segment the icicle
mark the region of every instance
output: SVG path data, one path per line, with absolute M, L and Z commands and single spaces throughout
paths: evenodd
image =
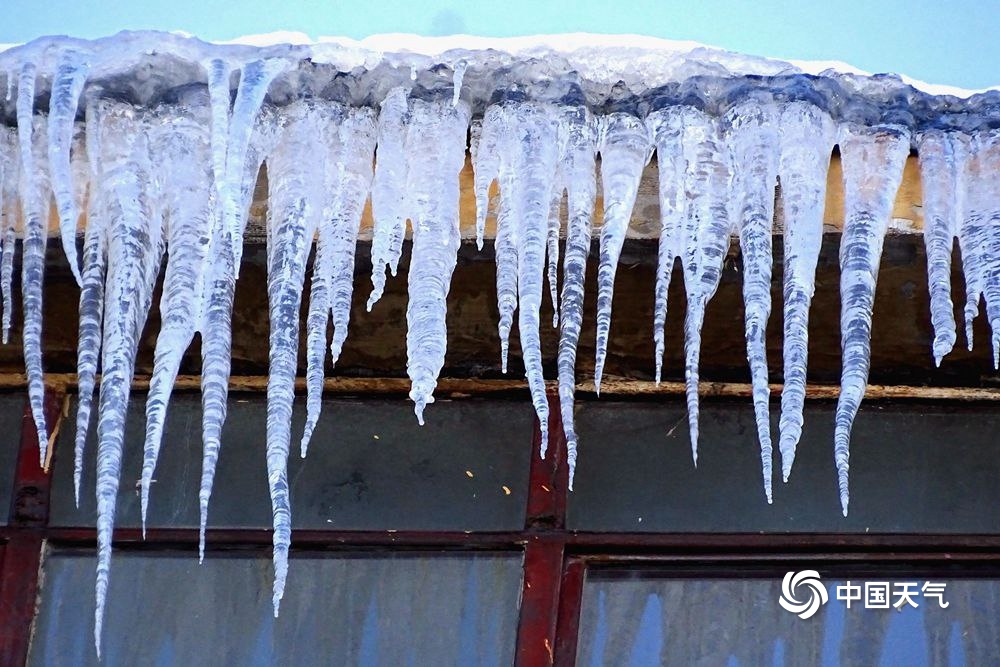
M 781 106 L 779 170 L 784 217 L 784 339 L 783 343 L 784 381 L 781 398 L 780 437 L 779 441 L 783 481 L 788 481 L 802 429 L 808 354 L 808 322 L 810 306 L 815 287 L 815 274 L 823 238 L 823 219 L 830 157 L 836 140 L 836 127 L 831 117 L 824 111 L 806 102 L 792 102 Z
M 463 79 L 468 66 L 467 62 L 465 60 L 461 60 L 454 65 L 453 74 L 453 89 L 452 106 L 456 107 L 460 102 Z
M 146 429 L 141 480 L 141 517 L 144 537 L 151 483 L 158 456 L 169 399 L 183 356 L 192 341 L 202 317 L 202 295 L 199 291 L 199 277 L 207 270 L 208 234 L 215 211 L 212 193 L 212 167 L 209 135 L 207 131 L 208 109 L 195 107 L 188 111 L 162 110 L 150 140 L 154 167 L 153 180 L 165 224 L 168 256 L 160 304 L 161 323 L 154 354 L 154 367 L 146 403 Z
M 89 65 L 84 54 L 72 49 L 67 49 L 61 52 L 53 83 L 49 105 L 48 128 L 48 156 L 53 194 L 57 205 L 62 243 L 71 271 L 78 284 L 82 287 L 82 280 L 77 257 L 76 241 L 79 210 L 74 195 L 74 182 L 70 159 L 70 149 L 73 137 L 75 119 L 79 100 L 89 69 Z
M 355 250 L 363 210 L 373 178 L 372 165 L 376 134 L 375 114 L 368 110 L 346 110 L 332 102 L 320 135 L 324 140 L 327 154 L 320 159 L 324 181 L 323 191 L 326 195 L 313 269 L 307 330 L 307 418 L 300 448 L 302 457 L 306 456 L 309 442 L 321 411 L 327 336 L 327 324 L 332 313 L 333 339 L 330 346 L 332 365 L 336 364 L 347 335 L 353 291 Z
M 199 561 L 203 561 L 208 509 L 216 467 L 221 447 L 221 436 L 227 413 L 228 385 L 231 369 L 232 312 L 236 277 L 232 247 L 221 224 L 213 224 L 213 233 L 209 241 L 210 266 L 204 278 L 198 279 L 203 291 L 202 352 L 202 373 L 201 377 L 203 458 L 199 497 L 200 520 Z M 268 114 L 262 114 L 251 137 L 243 172 L 241 176 L 240 214 L 244 225 L 247 218 L 252 192 L 263 161 L 276 140 L 278 122 Z M 216 205 L 216 222 L 221 214 Z
M 354 267 L 354 257 L 363 208 L 368 196 L 373 176 L 372 167 L 376 130 L 374 116 L 367 110 L 351 111 L 339 129 L 340 141 L 345 148 L 345 154 L 335 173 L 328 175 L 337 185 L 327 189 L 339 189 L 339 195 L 332 205 L 331 218 L 325 216 L 325 224 L 331 228 L 333 245 L 333 264 L 331 278 L 331 314 L 333 326 L 333 333 L 330 350 L 332 364 L 336 364 L 347 336 L 353 289 Z
M 841 274 L 841 335 L 843 359 L 841 389 L 836 411 L 835 455 L 843 514 L 847 515 L 849 499 L 848 482 L 850 432 L 867 384 L 870 364 L 870 337 L 876 280 L 886 231 L 910 146 L 910 132 L 903 126 L 882 124 L 871 128 L 849 125 L 841 127 L 840 145 L 844 177 L 845 220 L 840 252 Z
M 44 411 L 44 389 L 41 342 L 42 328 L 42 286 L 44 275 L 50 190 L 41 147 L 45 129 L 43 119 L 34 119 L 33 115 L 35 92 L 36 66 L 30 62 L 23 64 L 19 75 L 16 108 L 20 152 L 21 208 L 24 223 L 22 254 L 23 347 L 28 383 L 29 400 L 38 438 L 41 467 L 47 468 L 48 436 Z
M 464 102 L 456 106 L 413 100 L 407 134 L 407 154 L 409 161 L 406 185 L 412 204 L 411 218 L 413 241 L 408 279 L 407 334 L 407 372 L 411 380 L 410 398 L 415 402 L 414 412 L 422 425 L 425 405 L 433 402 L 433 392 L 444 361 L 447 342 L 446 318 L 448 293 L 460 243 L 459 217 L 460 173 L 464 165 L 470 110 Z
M 610 330 L 614 284 L 617 267 L 643 170 L 650 157 L 652 150 L 647 130 L 643 122 L 632 114 L 616 112 L 602 118 L 600 150 L 601 156 L 601 178 L 603 187 L 604 221 L 601 229 L 600 262 L 598 271 L 597 334 L 595 358 L 595 390 L 599 395 Z
M 0 125 L 0 291 L 2 291 L 2 344 L 8 344 L 12 313 L 12 289 L 13 261 L 16 249 L 15 225 L 16 221 L 16 202 L 19 177 L 19 162 L 16 130 Z
M 717 290 L 733 227 L 730 221 L 727 200 L 732 178 L 730 165 L 717 120 L 691 107 L 683 106 L 665 110 L 669 114 L 678 114 L 683 128 L 683 139 L 685 171 L 685 193 L 687 205 L 683 236 L 684 242 L 682 262 L 687 300 L 687 314 L 685 320 L 685 377 L 689 428 L 693 461 L 697 466 L 699 404 L 698 393 L 701 330 L 708 302 Z
M 268 236 L 268 289 L 270 320 L 269 376 L 267 390 L 267 468 L 274 524 L 273 547 L 274 568 L 273 605 L 277 617 L 287 575 L 291 527 L 287 466 L 295 376 L 297 367 L 300 307 L 307 260 L 322 211 L 319 206 L 323 175 L 315 172 L 314 161 L 306 158 L 317 151 L 316 137 L 322 130 L 323 122 L 313 106 L 306 103 L 296 103 L 281 111 L 283 131 L 280 141 L 268 159 L 269 193 Z
M 82 214 L 88 202 L 88 194 L 92 187 L 91 181 L 90 160 L 86 150 L 87 141 L 85 120 L 74 123 L 72 135 L 70 158 L 70 166 L 73 182 L 73 198 L 78 217 Z
M 222 178 L 227 172 L 227 163 L 228 141 L 232 100 L 230 87 L 233 70 L 232 63 L 218 57 L 203 64 L 207 74 L 211 111 L 211 144 L 213 171 L 216 181 L 215 186 L 221 201 L 222 198 Z
M 125 422 L 139 338 L 146 318 L 163 249 L 160 225 L 149 196 L 149 157 L 145 134 L 133 107 L 108 102 L 102 104 L 99 119 L 101 173 L 99 183 L 102 214 L 107 216 L 108 248 L 106 295 L 106 316 L 104 321 L 96 483 L 98 553 L 95 620 L 95 643 L 100 657 L 101 632 L 110 568 L 112 534 L 120 476 Z
M 755 416 L 761 455 L 764 490 L 768 503 L 772 503 L 772 450 L 770 428 L 768 372 L 766 354 L 766 330 L 771 308 L 772 238 L 775 189 L 777 182 L 779 150 L 777 105 L 771 101 L 762 102 L 747 100 L 737 104 L 726 113 L 727 141 L 735 167 L 734 172 L 732 209 L 738 226 L 743 263 L 743 287 L 747 354 L 751 371 Z
M 306 457 L 310 440 L 322 408 L 322 396 L 328 335 L 328 326 L 332 301 L 331 288 L 336 240 L 333 225 L 324 220 L 319 229 L 312 274 L 308 317 L 307 322 L 307 417 L 300 445 L 300 454 L 302 458 Z
M 656 150 L 658 169 L 659 198 L 661 222 L 655 290 L 653 335 L 655 347 L 655 381 L 658 386 L 661 380 L 663 357 L 665 349 L 665 327 L 667 316 L 669 287 L 676 258 L 682 255 L 683 245 L 684 222 L 687 214 L 687 199 L 684 187 L 684 133 L 683 116 L 663 110 L 651 113 L 647 118 L 647 126 Z
M 930 130 L 919 135 L 917 141 L 923 193 L 924 223 L 924 239 L 927 257 L 928 281 L 931 305 L 931 317 L 935 333 L 932 351 L 937 365 L 952 350 L 957 337 L 951 294 L 951 260 L 954 244 L 963 210 L 962 198 L 963 174 L 967 148 L 960 134 L 938 130 Z
M 995 370 L 1000 364 L 1000 183 L 997 178 L 1000 173 L 1000 129 L 980 130 L 971 136 L 969 154 L 964 174 L 967 185 L 966 208 L 963 226 L 969 229 L 971 238 L 979 241 L 978 254 L 970 257 L 973 271 L 978 271 L 978 287 L 985 298 L 987 317 L 991 330 L 993 357 Z
M 251 61 L 243 65 L 236 97 L 230 114 L 229 106 L 232 65 L 221 59 L 214 59 L 206 63 L 212 108 L 212 145 L 215 182 L 222 209 L 222 227 L 233 254 L 233 270 L 238 274 L 242 255 L 243 237 L 246 217 L 241 210 L 240 184 L 243 178 L 252 130 L 267 91 L 272 81 L 289 66 L 284 59 L 271 58 Z
M 565 189 L 561 178 L 557 175 L 556 185 L 553 189 L 549 212 L 547 235 L 547 279 L 553 312 L 553 328 L 557 328 L 559 324 L 558 273 L 560 231 L 561 227 L 560 210 Z
M 545 452 L 547 444 L 548 405 L 542 369 L 539 329 L 540 311 L 550 208 L 556 177 L 559 156 L 558 119 L 550 107 L 527 103 L 508 103 L 496 108 L 502 127 L 500 178 L 501 186 L 501 214 L 498 219 L 497 258 L 498 300 L 501 304 L 501 337 L 503 346 L 510 327 L 504 321 L 505 314 L 513 312 L 511 298 L 516 289 L 520 342 L 529 386 L 541 433 L 541 450 Z M 512 245 L 516 250 L 516 256 L 511 251 Z M 511 270 L 516 265 L 516 276 Z
M 408 208 L 407 192 L 404 186 L 407 178 L 407 162 L 406 129 L 409 118 L 406 88 L 396 88 L 390 91 L 382 103 L 378 123 L 376 162 L 371 194 L 374 231 L 372 246 L 372 277 L 373 289 L 366 306 L 369 312 L 383 294 L 386 280 L 386 266 L 395 277 L 402 247 Z
M 484 244 L 485 224 L 490 208 L 490 189 L 498 176 L 500 158 L 497 152 L 497 143 L 499 139 L 500 125 L 495 119 L 488 123 L 484 121 L 473 121 L 471 128 L 470 149 L 474 171 L 474 188 L 476 204 L 476 241 L 478 250 L 482 250 Z
M 574 424 L 575 364 L 582 317 L 586 266 L 591 244 L 592 222 L 596 198 L 596 176 L 597 124 L 585 107 L 569 107 L 561 111 L 560 128 L 565 137 L 561 168 L 567 192 L 567 234 L 563 268 L 563 279 L 561 309 L 561 332 L 558 356 L 558 374 L 561 415 L 567 443 L 567 461 L 569 472 L 569 488 L 572 489 L 577 455 L 577 439 Z
M 984 293 L 987 268 L 986 252 L 989 241 L 989 230 L 979 217 L 970 215 L 968 210 L 956 211 L 959 216 L 957 233 L 966 288 L 966 302 L 964 308 L 964 316 L 967 347 L 970 352 L 973 348 L 973 322 L 979 313 L 979 303 Z M 973 164 L 971 155 L 966 154 L 961 174 L 963 191 L 968 190 L 970 171 Z M 968 192 L 963 192 L 964 199 L 968 199 Z M 971 143 L 968 139 L 964 139 L 965 144 Z M 967 154 L 970 147 L 966 146 Z
M 477 179 L 482 178 L 477 186 L 477 215 L 482 200 L 481 209 L 485 214 L 489 188 L 494 172 L 500 185 L 501 198 L 496 220 L 496 233 L 494 241 L 497 283 L 497 301 L 499 314 L 498 329 L 501 347 L 501 371 L 506 374 L 509 348 L 509 337 L 518 298 L 518 273 L 519 225 L 521 220 L 520 201 L 513 194 L 519 173 L 511 162 L 512 155 L 507 155 L 503 151 L 510 151 L 509 143 L 513 139 L 508 135 L 513 131 L 507 124 L 507 116 L 503 106 L 493 105 L 486 110 L 483 121 L 483 137 L 477 157 L 476 169 Z
M 83 459 L 89 427 L 98 360 L 101 349 L 101 333 L 104 303 L 104 284 L 107 248 L 107 224 L 101 184 L 101 144 L 98 114 L 96 102 L 87 107 L 86 138 L 86 148 L 90 169 L 90 180 L 93 185 L 88 202 L 87 225 L 85 231 L 82 264 L 82 281 L 79 305 L 79 323 L 77 376 L 78 398 L 74 456 L 74 488 L 76 504 L 79 508 L 79 496 L 84 464 Z

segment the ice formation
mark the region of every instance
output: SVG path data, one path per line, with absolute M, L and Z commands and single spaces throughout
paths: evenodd
M 587 262 L 592 238 L 592 222 L 596 200 L 596 156 L 598 144 L 598 130 L 596 120 L 584 106 L 563 106 L 560 112 L 565 139 L 565 145 L 561 168 L 563 178 L 559 189 L 567 192 L 567 227 L 563 269 L 563 283 L 561 301 L 561 328 L 557 362 L 560 405 L 567 447 L 568 481 L 572 490 L 577 456 L 577 440 L 574 424 L 575 373 L 577 348 L 583 316 L 583 305 Z
M 783 343 L 784 377 L 779 425 L 779 443 L 783 481 L 787 482 L 793 465 L 796 448 L 802 432 L 808 349 L 808 320 L 810 304 L 815 288 L 815 273 L 822 243 L 824 209 L 830 156 L 836 140 L 836 125 L 827 112 L 803 100 L 793 100 L 782 105 L 780 110 L 779 157 L 778 171 L 785 218 L 783 238 L 784 246 L 784 338 Z
M 303 457 L 319 417 L 328 351 L 335 365 L 348 335 L 363 211 L 370 199 L 373 217 L 371 310 L 399 265 L 407 233 L 412 240 L 406 339 L 410 397 L 421 424 L 445 361 L 447 299 L 460 245 L 460 174 L 471 152 L 476 210 L 475 239 L 481 249 L 493 213 L 501 367 L 505 373 L 515 313 L 526 377 L 547 451 L 549 402 L 543 370 L 540 316 L 546 290 L 561 334 L 555 360 L 571 487 L 578 445 L 573 419 L 576 361 L 592 240 L 598 235 L 595 389 L 599 390 L 611 332 L 615 277 L 642 175 L 655 150 L 661 219 L 652 322 L 657 383 L 663 374 L 668 289 L 677 263 L 686 295 L 684 374 L 692 455 L 697 463 L 701 329 L 735 236 L 740 248 L 747 351 L 766 499 L 772 500 L 770 400 L 766 337 L 771 308 L 774 233 L 783 234 L 783 384 L 779 432 L 782 478 L 788 480 L 803 425 L 809 312 L 822 237 L 827 174 L 835 143 L 842 157 L 846 217 L 841 241 L 842 375 L 834 447 L 843 512 L 847 512 L 850 432 L 868 381 L 874 293 L 882 247 L 910 145 L 918 149 L 923 190 L 934 359 L 939 365 L 957 341 L 950 290 L 952 250 L 957 239 L 966 283 L 965 324 L 967 345 L 983 297 L 995 356 L 1000 352 L 1000 138 L 996 90 L 959 99 L 942 91 L 918 91 L 897 77 L 837 73 L 689 45 L 642 41 L 615 47 L 595 37 L 555 46 L 520 41 L 414 42 L 406 53 L 391 51 L 380 41 L 261 46 L 208 44 L 178 35 L 125 33 L 95 42 L 50 37 L 0 53 L 0 120 L 0 283 L 4 342 L 11 328 L 13 257 L 20 239 L 24 357 L 42 464 L 48 461 L 41 351 L 41 301 L 47 239 L 55 228 L 80 289 L 75 482 L 79 492 L 95 385 L 100 380 L 97 422 L 98 555 L 94 636 L 99 648 L 124 441 L 124 428 L 139 343 L 162 268 L 163 278 L 140 483 L 144 522 L 171 392 L 185 352 L 201 336 L 203 457 L 200 490 L 200 558 L 225 419 L 231 357 L 231 316 L 253 191 L 263 166 L 268 172 L 267 270 L 270 334 L 266 462 L 273 512 L 275 614 L 288 572 L 292 512 L 287 471 L 300 340 L 304 337 L 307 420 L 299 445 Z M 774 229 L 776 195 L 783 206 L 783 229 Z M 306 332 L 298 331 L 308 275 Z M 603 207 L 595 219 L 600 184 Z
M 863 128 L 852 123 L 843 125 L 839 139 L 844 173 L 845 219 L 840 251 L 841 279 L 841 318 L 842 378 L 835 419 L 835 459 L 838 471 L 838 481 L 843 514 L 847 516 L 849 499 L 848 480 L 850 432 L 866 388 L 870 366 L 870 344 L 875 288 L 883 245 L 896 193 L 901 182 L 904 164 L 910 148 L 910 134 L 905 126 L 886 124 Z
M 622 112 L 613 112 L 603 117 L 599 150 L 601 158 L 601 178 L 603 185 L 604 203 L 600 242 L 600 255 L 598 271 L 598 295 L 597 334 L 594 379 L 595 389 L 599 394 L 610 331 L 615 275 L 643 170 L 652 152 L 647 130 L 642 120 L 634 115 Z
M 497 283 L 501 320 L 501 339 L 504 346 L 512 323 L 513 311 L 517 311 L 521 346 L 528 384 L 540 426 L 542 449 L 546 450 L 548 439 L 548 405 L 542 369 L 542 358 L 539 331 L 543 284 L 546 272 L 546 259 L 552 202 L 557 189 L 560 146 L 559 117 L 553 104 L 507 101 L 489 108 L 483 123 L 483 134 L 495 134 L 501 196 L 497 218 Z M 505 371 L 507 349 L 503 350 Z M 477 155 L 483 155 L 481 146 Z
M 696 106 L 682 103 L 666 105 L 651 111 L 646 118 L 656 143 L 658 161 L 666 176 L 660 179 L 661 233 L 659 248 L 654 321 L 654 338 L 657 349 L 657 382 L 660 378 L 663 340 L 663 327 L 666 317 L 667 295 L 674 258 L 680 257 L 688 303 L 684 326 L 685 346 L 685 377 L 689 430 L 693 461 L 697 464 L 699 400 L 698 393 L 701 330 L 707 304 L 717 289 L 733 230 L 728 201 L 732 180 L 732 170 L 720 121 Z
M 766 330 L 771 308 L 772 228 L 774 213 L 774 193 L 778 176 L 779 138 L 779 109 L 772 99 L 760 101 L 751 99 L 739 103 L 729 110 L 724 118 L 727 128 L 727 141 L 730 145 L 733 180 L 730 206 L 734 224 L 738 229 L 743 262 L 743 286 L 747 355 L 751 371 L 755 415 L 761 451 L 764 490 L 768 503 L 772 503 L 772 450 L 770 433 L 769 390 L 766 354 Z

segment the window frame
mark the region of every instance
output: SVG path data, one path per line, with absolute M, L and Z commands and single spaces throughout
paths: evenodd
M 601 533 L 566 530 L 568 480 L 565 462 L 566 448 L 557 391 L 549 389 L 550 439 L 547 458 L 540 458 L 541 437 L 537 419 L 533 425 L 524 529 L 498 532 L 293 530 L 293 549 L 312 552 L 404 550 L 511 551 L 523 552 L 523 574 L 514 663 L 527 666 L 575 663 L 583 589 L 589 567 L 666 567 L 692 577 L 719 578 L 728 571 L 752 569 L 774 573 L 794 562 L 862 571 L 866 563 L 892 564 L 907 568 L 906 573 L 929 572 L 953 577 L 1000 574 L 1000 535 L 943 534 L 701 533 Z M 34 424 L 26 395 L 8 526 L 0 526 L 0 664 L 24 665 L 27 658 L 45 547 L 95 547 L 96 529 L 48 527 L 50 476 L 39 464 Z M 144 541 L 139 529 L 115 530 L 114 546 L 122 550 L 182 550 L 197 553 L 198 529 L 150 528 Z M 211 550 L 269 552 L 272 532 L 256 529 L 208 529 Z M 68 398 L 67 385 L 46 387 L 45 410 L 48 423 L 59 424 Z M 335 391 L 328 394 L 372 397 L 398 393 L 391 388 L 380 392 L 369 379 L 365 391 Z M 466 392 L 481 398 L 490 391 Z

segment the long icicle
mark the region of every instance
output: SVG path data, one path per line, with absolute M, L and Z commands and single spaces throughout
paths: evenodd
M 979 129 L 970 139 L 969 155 L 964 173 L 967 190 L 965 220 L 963 224 L 973 230 L 981 230 L 972 236 L 980 238 L 978 254 L 974 260 L 977 265 L 982 295 L 985 300 L 987 318 L 991 331 L 993 359 L 995 370 L 1000 364 L 1000 205 L 1000 187 L 997 176 L 1000 172 L 1000 129 Z
M 402 247 L 408 208 L 408 195 L 405 186 L 407 175 L 406 127 L 409 121 L 409 110 L 407 102 L 407 88 L 396 88 L 391 90 L 381 104 L 378 120 L 376 162 L 371 190 L 371 200 L 374 229 L 372 245 L 372 292 L 367 303 L 367 311 L 371 311 L 384 292 L 387 268 L 395 277 Z
M 526 375 L 540 429 L 542 451 L 546 450 L 548 439 L 548 403 L 543 376 L 540 337 L 540 310 L 545 270 L 545 260 L 551 198 L 557 172 L 558 156 L 558 121 L 551 107 L 527 103 L 509 103 L 503 106 L 507 129 L 501 151 L 502 160 L 507 159 L 510 186 L 505 190 L 501 187 L 502 197 L 515 199 L 514 210 L 518 211 L 517 264 L 518 327 Z
M 15 129 L 0 125 L 0 290 L 2 297 L 2 343 L 6 345 L 8 341 L 12 315 L 12 291 L 13 261 L 16 249 L 16 203 L 19 178 L 19 163 L 17 134 Z
M 460 244 L 459 198 L 460 194 L 459 175 L 464 165 L 470 110 L 464 101 L 453 106 L 449 101 L 428 102 L 413 99 L 407 137 L 407 155 L 411 162 L 407 170 L 407 191 L 411 194 L 413 242 L 408 279 L 407 332 L 407 373 L 411 380 L 410 395 L 419 424 L 423 424 L 423 412 L 426 405 L 433 402 L 433 392 L 444 361 L 447 342 L 447 298 Z
M 793 465 L 797 445 L 801 437 L 807 373 L 809 311 L 815 288 L 815 274 L 823 238 L 823 219 L 830 157 L 836 140 L 836 125 L 828 113 L 807 102 L 796 101 L 781 105 L 780 120 L 780 148 L 779 171 L 784 218 L 783 244 L 784 256 L 784 329 L 783 352 L 784 374 L 779 425 L 779 442 L 783 481 L 787 482 Z
M 718 288 L 733 229 L 727 204 L 732 178 L 731 167 L 717 120 L 691 106 L 672 108 L 669 113 L 680 113 L 684 130 L 685 188 L 688 205 L 683 235 L 684 243 L 682 263 L 684 267 L 684 280 L 687 297 L 687 313 L 685 319 L 685 379 L 689 429 L 693 462 L 697 466 L 699 409 L 699 361 L 701 342 L 701 331 L 708 303 Z
M 483 140 L 477 153 L 475 165 L 476 173 L 485 172 L 480 184 L 481 199 L 488 197 L 490 175 L 495 171 L 501 194 L 496 221 L 496 233 L 494 241 L 496 270 L 497 303 L 499 312 L 498 331 L 501 347 L 501 371 L 506 374 L 508 366 L 509 337 L 518 300 L 518 245 L 520 214 L 520 203 L 516 197 L 503 194 L 513 192 L 519 175 L 507 152 L 510 140 L 508 134 L 513 131 L 508 125 L 507 115 L 502 105 L 494 105 L 485 110 L 482 134 L 491 138 L 487 141 Z M 492 145 L 492 153 L 486 149 Z
M 743 288 L 747 353 L 751 371 L 754 410 L 761 455 L 764 493 L 768 503 L 772 503 L 772 449 L 770 429 L 768 368 L 766 354 L 766 329 L 771 310 L 772 240 L 775 190 L 777 183 L 779 150 L 777 105 L 772 101 L 746 100 L 735 105 L 726 114 L 727 140 L 734 164 L 733 211 L 738 228 L 743 262 Z
M 45 127 L 44 119 L 34 119 L 34 100 L 37 69 L 34 63 L 26 62 L 19 73 L 16 109 L 20 155 L 20 182 L 21 210 L 23 218 L 22 277 L 23 350 L 28 381 L 29 401 L 38 439 L 40 465 L 47 469 L 48 435 L 44 410 L 44 386 L 41 348 L 43 284 L 47 238 L 47 218 L 50 192 L 44 155 L 41 149 L 44 143 L 37 138 L 44 135 Z
M 161 324 L 154 352 L 154 366 L 146 402 L 146 427 L 143 462 L 140 482 L 142 527 L 144 538 L 151 484 L 160 448 L 170 395 L 184 354 L 192 341 L 202 317 L 202 295 L 199 291 L 198 277 L 207 270 L 208 232 L 214 212 L 211 188 L 211 158 L 207 119 L 208 107 L 195 107 L 188 113 L 165 110 L 151 138 L 151 153 L 154 159 L 154 181 L 165 221 L 168 256 L 160 304 Z
M 76 240 L 79 212 L 74 193 L 74 181 L 70 158 L 70 153 L 78 104 L 89 70 L 86 54 L 69 47 L 61 52 L 53 82 L 49 105 L 48 128 L 48 156 L 52 188 L 59 216 L 60 233 L 64 251 L 72 273 L 81 288 L 83 283 L 77 256 Z
M 199 561 L 203 562 L 208 510 L 216 468 L 221 449 L 221 436 L 227 413 L 228 387 L 231 369 L 232 313 L 236 276 L 232 246 L 228 241 L 226 229 L 217 222 L 221 213 L 216 205 L 216 217 L 209 243 L 209 255 L 210 265 L 202 282 L 203 297 L 202 348 L 202 372 L 201 376 L 203 460 L 199 494 L 200 527 L 199 532 Z M 246 225 L 252 193 L 263 161 L 275 142 L 277 134 L 277 121 L 268 114 L 258 118 L 255 130 L 251 137 L 240 185 L 241 189 L 238 211 L 241 225 Z
M 951 291 L 951 258 L 963 210 L 964 169 L 968 147 L 962 134 L 940 130 L 931 130 L 918 135 L 917 140 L 923 197 L 924 227 L 923 236 L 926 250 L 931 316 L 935 334 L 932 351 L 937 366 L 953 348 L 957 338 Z
M 483 247 L 487 217 L 490 211 L 490 190 L 499 173 L 500 158 L 498 153 L 499 125 L 494 122 L 488 124 L 481 120 L 477 120 L 472 123 L 470 131 L 470 150 L 474 171 L 474 190 L 476 205 L 476 247 L 481 251 Z
M 95 102 L 87 106 L 86 149 L 90 171 L 90 180 L 93 185 L 88 202 L 87 225 L 85 231 L 82 264 L 82 282 L 79 303 L 79 321 L 77 375 L 78 397 L 74 454 L 74 485 L 75 501 L 78 508 L 84 463 L 83 459 L 88 435 L 98 362 L 102 343 L 101 336 L 104 306 L 104 286 L 107 257 L 108 233 L 103 190 L 99 184 L 102 178 L 101 141 L 97 106 Z
M 101 652 L 101 632 L 110 573 L 111 545 L 123 453 L 125 422 L 139 339 L 147 314 L 163 247 L 158 218 L 153 213 L 149 190 L 149 154 L 141 119 L 132 107 L 109 102 L 102 107 L 98 121 L 101 134 L 101 189 L 108 189 L 100 195 L 108 225 L 108 258 L 106 292 L 106 315 L 103 334 L 96 483 L 98 552 L 95 619 L 95 640 L 98 656 Z
M 291 529 L 291 512 L 287 474 L 292 409 L 298 354 L 300 307 L 307 260 L 322 211 L 316 204 L 323 175 L 314 173 L 313 160 L 305 158 L 318 150 L 315 139 L 322 127 L 322 121 L 311 104 L 298 102 L 281 111 L 282 138 L 268 159 L 269 194 L 267 283 L 270 318 L 269 370 L 267 389 L 267 444 L 266 459 L 273 518 L 273 559 L 274 563 L 273 608 L 277 618 L 287 576 Z
M 658 175 L 658 190 L 660 210 L 660 231 L 654 301 L 654 323 L 653 327 L 655 376 L 655 381 L 658 386 L 662 376 L 663 357 L 665 350 L 665 328 L 668 311 L 668 296 L 675 260 L 683 255 L 684 226 L 687 215 L 687 200 L 684 177 L 686 167 L 684 152 L 684 129 L 683 116 L 666 110 L 659 110 L 650 114 L 646 120 L 657 157 Z
M 568 212 L 566 245 L 564 256 L 561 304 L 561 331 L 558 354 L 558 378 L 561 415 L 566 439 L 569 488 L 573 488 L 578 443 L 574 423 L 575 375 L 577 349 L 582 321 L 587 259 L 590 251 L 592 236 L 592 223 L 596 200 L 596 186 L 597 123 L 586 108 L 581 106 L 563 109 L 560 116 L 561 131 L 566 135 L 562 160 L 563 181 L 566 187 Z
M 307 417 L 300 447 L 301 456 L 306 457 L 309 442 L 321 411 L 328 322 L 332 315 L 334 333 L 330 347 L 333 366 L 337 361 L 347 334 L 353 293 L 355 248 L 364 205 L 369 193 L 373 176 L 372 165 L 376 135 L 375 115 L 369 110 L 344 110 L 337 104 L 331 111 L 331 120 L 324 124 L 321 135 L 326 143 L 323 216 L 316 247 L 307 324 Z
M 880 125 L 873 127 L 846 125 L 841 127 L 840 144 L 844 177 L 845 220 L 840 253 L 841 275 L 841 323 L 842 365 L 841 390 L 836 409 L 835 426 L 835 460 L 838 472 L 838 484 L 843 515 L 847 516 L 849 501 L 848 477 L 850 433 L 867 385 L 870 366 L 870 340 L 875 288 L 885 235 L 910 146 L 910 130 L 900 125 Z
M 652 148 L 647 129 L 642 120 L 629 113 L 615 112 L 602 119 L 600 146 L 604 213 L 600 236 L 600 255 L 598 271 L 598 286 L 595 368 L 594 378 L 595 390 L 599 395 L 610 332 L 615 276 L 643 170 L 651 156 Z

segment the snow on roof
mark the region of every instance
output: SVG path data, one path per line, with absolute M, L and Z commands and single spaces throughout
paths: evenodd
M 44 37 L 22 45 L 0 44 L 0 68 L 8 68 L 30 50 L 36 57 L 54 51 L 51 47 L 70 44 L 93 52 L 104 65 L 94 70 L 127 68 L 143 55 L 168 51 L 195 62 L 211 56 L 242 59 L 252 55 L 305 59 L 333 65 L 345 72 L 359 67 L 372 68 L 381 63 L 418 68 L 463 61 L 470 66 L 534 59 L 545 62 L 557 57 L 586 80 L 611 85 L 621 81 L 633 88 L 649 89 L 697 75 L 746 76 L 769 76 L 804 74 L 815 76 L 837 74 L 869 77 L 873 74 L 839 61 L 788 60 L 742 54 L 692 41 L 670 40 L 634 34 L 575 33 L 498 38 L 461 35 L 433 37 L 396 33 L 374 35 L 361 40 L 323 35 L 316 40 L 301 32 L 282 31 L 241 37 L 229 41 L 207 42 L 182 32 L 128 31 L 91 41 L 62 36 Z M 924 93 L 965 98 L 999 88 L 974 90 L 925 82 L 903 75 L 889 75 Z

